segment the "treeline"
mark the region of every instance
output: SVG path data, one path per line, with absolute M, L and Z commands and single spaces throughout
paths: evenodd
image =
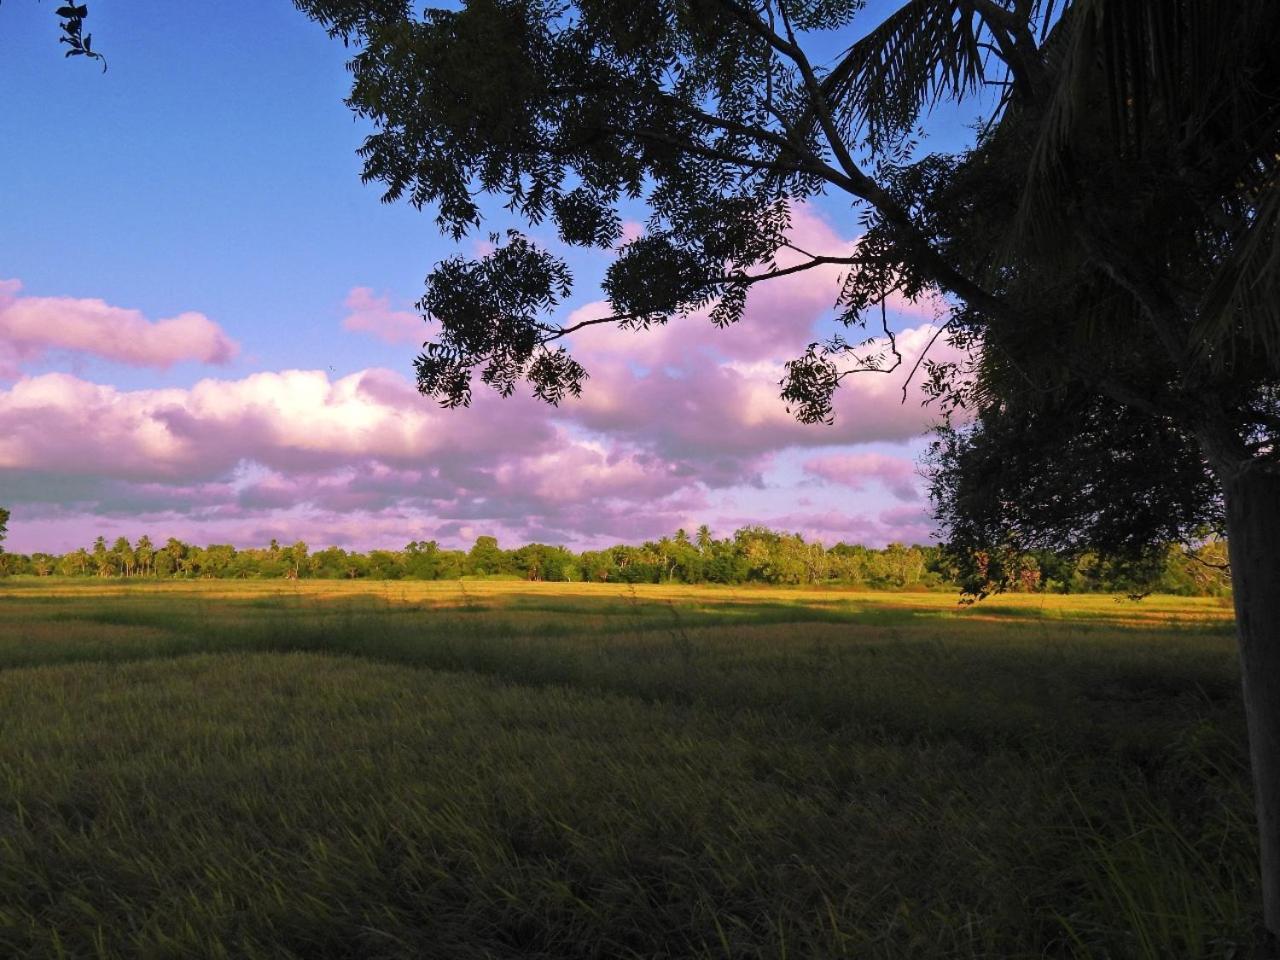
M 956 579 L 943 550 L 938 546 L 891 544 L 881 550 L 842 542 L 831 546 L 760 526 L 739 529 L 730 538 L 716 539 L 704 525 L 692 537 L 682 530 L 656 541 L 575 553 L 563 547 L 535 543 L 504 550 L 493 536 L 480 536 L 468 551 L 442 548 L 436 541 L 411 542 L 403 550 L 372 550 L 364 554 L 333 547 L 313 551 L 305 542 L 283 545 L 274 540 L 266 548 L 240 549 L 230 545 L 197 546 L 172 538 L 160 545 L 144 535 L 134 543 L 122 536 L 110 544 L 100 536 L 91 546 L 63 554 L 0 554 L 0 573 L 46 577 L 154 578 L 448 580 L 471 578 L 642 583 L 817 585 L 845 585 L 875 589 L 955 589 Z M 1169 593 L 1187 595 L 1224 595 L 1229 592 L 1224 545 L 1216 540 L 1192 554 L 1179 547 L 1169 547 L 1161 563 L 1138 578 L 1085 556 L 1067 558 L 1046 551 L 1021 557 L 1016 590 L 1055 592 Z

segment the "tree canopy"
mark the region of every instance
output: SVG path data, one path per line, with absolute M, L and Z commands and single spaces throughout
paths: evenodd
M 618 544 L 579 552 L 535 542 L 504 550 L 494 536 L 479 536 L 469 550 L 450 549 L 434 541 L 413 541 L 401 549 L 374 549 L 364 552 L 332 546 L 314 550 L 301 540 L 285 546 L 274 540 L 264 548 L 240 548 L 227 544 L 197 545 L 170 537 L 161 545 L 145 535 L 132 542 L 122 535 L 110 543 L 101 536 L 91 545 L 63 553 L 6 554 L 0 562 L 0 575 L 162 579 L 287 579 L 452 580 L 474 578 L 626 583 L 742 584 L 842 586 L 881 590 L 956 590 L 958 570 L 939 546 L 892 543 L 880 549 L 842 542 L 828 545 L 800 535 L 756 525 L 739 529 L 727 538 L 715 538 L 704 525 L 693 538 L 685 531 L 637 544 Z M 1105 593 L 1136 596 L 1147 592 L 1224 597 L 1230 589 L 1218 566 L 1225 545 L 1217 540 L 1192 554 L 1170 544 L 1156 564 L 1137 573 L 1105 563 L 1100 556 L 1042 550 L 1006 560 L 1019 570 L 1014 590 L 1045 593 Z
M 881 309 L 889 294 L 945 293 L 956 307 L 942 334 L 978 357 L 970 371 L 923 362 L 938 395 L 984 415 L 1017 397 L 1023 412 L 1092 403 L 1131 410 L 1128 443 L 1140 442 L 1132 418 L 1178 424 L 1191 460 L 1172 472 L 1120 470 L 1092 494 L 1132 520 L 1122 545 L 1152 547 L 1222 521 L 1221 499 L 1204 493 L 1204 443 L 1235 462 L 1275 457 L 1276 396 L 1280 259 L 1266 253 L 1274 248 L 1276 127 L 1273 5 L 1138 2 L 1104 17 L 1105 2 L 910 2 L 858 40 L 860 2 L 706 0 L 652 4 L 483 0 L 417 14 L 396 0 L 300 0 L 299 6 L 357 47 L 350 104 L 378 127 L 363 147 L 366 180 L 382 183 L 385 198 L 433 208 L 441 228 L 457 237 L 482 226 L 481 195 L 491 194 L 531 225 L 550 223 L 564 245 L 617 249 L 603 284 L 613 312 L 565 327 L 554 319 L 574 289 L 566 260 L 512 229 L 485 256 L 436 264 L 420 306 L 440 331 L 416 362 L 420 389 L 448 404 L 468 403 L 475 378 L 507 395 L 523 380 L 551 403 L 580 392 L 586 374 L 561 341 L 595 322 L 642 328 L 705 309 L 720 326 L 740 321 L 751 288 L 772 278 L 834 263 L 848 269 L 833 297 L 846 328 L 791 363 L 782 394 L 804 421 L 830 420 L 832 391 L 853 371 L 889 369 L 901 362 Z M 861 211 L 865 231 L 853 251 L 797 251 L 787 238 L 793 205 L 818 195 L 844 196 Z M 999 91 L 977 144 L 964 155 L 920 155 L 914 137 L 925 112 L 941 99 L 966 100 L 990 88 Z M 643 235 L 621 243 L 621 205 L 642 203 L 650 214 Z M 808 53 L 833 39 L 843 51 L 832 61 Z M 1162 495 L 1178 521 L 1159 519 Z M 1142 497 L 1151 503 L 1136 514 L 1123 506 Z M 1154 520 L 1139 537 L 1137 516 Z
M 847 329 L 792 361 L 781 393 L 804 421 L 830 419 L 832 393 L 851 372 L 891 369 L 901 362 L 882 308 L 889 295 L 943 294 L 955 306 L 941 335 L 973 353 L 971 365 L 924 364 L 941 409 L 964 412 L 935 449 L 939 518 L 958 555 L 971 558 L 971 589 L 998 587 L 1009 572 L 990 558 L 1048 541 L 1096 544 L 1131 559 L 1149 555 L 1160 540 L 1225 525 L 1229 535 L 1263 843 L 1264 909 L 1268 929 L 1280 932 L 1280 321 L 1280 6 L 1270 0 L 908 0 L 881 22 L 864 24 L 858 0 L 474 0 L 417 14 L 404 0 L 296 0 L 301 8 L 355 47 L 351 107 L 377 128 L 364 145 L 365 179 L 382 183 L 385 197 L 435 209 L 441 228 L 457 237 L 479 226 L 486 193 L 529 224 L 552 223 L 562 244 L 617 249 L 603 284 L 612 312 L 565 327 L 556 318 L 574 280 L 564 258 L 512 230 L 485 257 L 449 259 L 433 268 L 420 307 L 440 331 L 416 362 L 420 389 L 450 405 L 469 401 L 474 377 L 507 395 L 523 380 L 551 403 L 580 391 L 586 374 L 562 340 L 592 322 L 643 328 L 704 309 L 718 325 L 737 323 L 752 288 L 779 276 L 836 263 L 846 270 L 833 296 Z M 865 228 L 853 251 L 799 250 L 787 238 L 793 204 L 821 194 L 853 205 Z M 941 101 L 990 105 L 973 147 L 956 155 L 924 154 L 916 145 L 917 124 Z M 644 235 L 620 244 L 623 202 L 648 209 Z

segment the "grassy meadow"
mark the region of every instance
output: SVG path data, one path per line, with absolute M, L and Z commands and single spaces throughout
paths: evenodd
M 963 609 L 947 594 L 508 583 L 76 582 L 11 578 L 0 590 L 0 957 L 438 958 L 1244 958 L 1256 917 L 1256 856 L 1230 610 L 1216 599 L 1007 596 Z

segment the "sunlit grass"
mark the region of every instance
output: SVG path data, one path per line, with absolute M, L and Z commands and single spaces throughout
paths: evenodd
M 510 583 L 110 583 L 7 580 L 0 593 L 0 956 L 217 957 L 1225 957 L 1247 943 L 1256 907 L 1256 866 L 1230 610 L 1217 601 L 1011 596 L 966 609 L 944 594 Z

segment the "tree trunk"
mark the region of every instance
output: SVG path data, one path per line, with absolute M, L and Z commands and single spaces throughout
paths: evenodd
M 1227 533 L 1254 786 L 1261 853 L 1263 921 L 1271 939 L 1269 957 L 1280 943 L 1280 476 L 1251 465 L 1222 478 L 1227 510 Z

